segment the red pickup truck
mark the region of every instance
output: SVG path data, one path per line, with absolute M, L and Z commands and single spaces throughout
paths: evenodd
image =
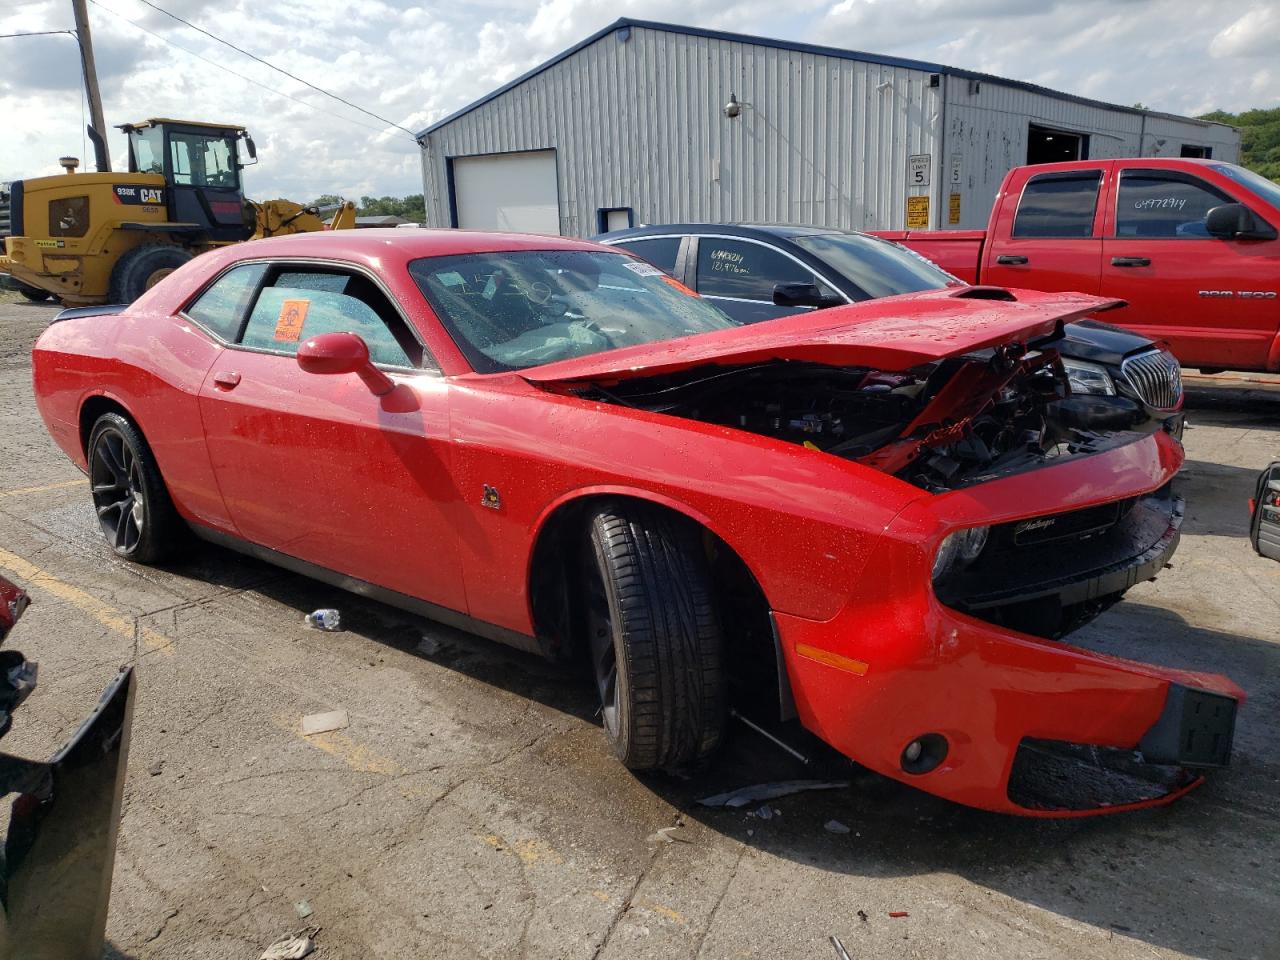
M 966 282 L 1054 291 L 1077 291 L 1128 300 L 1129 307 L 1108 316 L 1107 320 L 1168 344 L 1185 367 L 1280 372 L 1280 185 L 1238 166 L 1212 160 L 1135 158 L 1060 163 L 1019 167 L 1009 171 L 996 198 L 986 231 L 879 231 L 878 236 L 901 242 Z

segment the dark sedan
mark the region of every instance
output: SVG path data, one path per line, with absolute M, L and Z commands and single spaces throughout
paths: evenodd
M 762 225 L 673 224 L 614 231 L 595 238 L 598 242 L 622 247 L 650 261 L 741 322 L 751 323 L 835 305 L 964 284 L 932 263 L 900 245 L 865 234 L 817 227 Z M 1092 320 L 1069 324 L 1059 347 L 1074 393 L 1125 396 L 1140 404 L 1149 422 L 1165 422 L 1172 433 L 1181 436 L 1183 394 L 1179 366 L 1171 354 L 1143 336 Z

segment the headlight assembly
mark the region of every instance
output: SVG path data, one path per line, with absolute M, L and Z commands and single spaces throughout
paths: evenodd
M 976 560 L 985 546 L 989 535 L 989 528 L 984 526 L 957 531 L 947 536 L 940 544 L 933 563 L 932 576 L 935 581 L 942 577 L 958 564 L 967 566 Z
M 1115 385 L 1109 373 L 1103 366 L 1071 358 L 1063 357 L 1062 362 L 1067 375 L 1072 393 L 1112 396 L 1116 395 Z

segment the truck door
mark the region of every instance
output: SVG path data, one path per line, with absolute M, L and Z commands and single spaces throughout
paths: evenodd
M 1129 300 L 1129 307 L 1115 313 L 1113 321 L 1155 339 L 1166 339 L 1183 365 L 1206 368 L 1264 369 L 1280 318 L 1275 267 L 1280 242 L 1214 238 L 1205 229 L 1205 214 L 1218 205 L 1251 199 L 1229 196 L 1225 189 L 1182 169 L 1132 167 L 1121 169 L 1105 231 L 1101 294 Z
M 198 224 L 212 241 L 239 241 L 247 239 L 252 231 L 245 224 L 235 137 L 225 133 L 170 128 L 168 132 L 169 154 L 167 159 L 170 188 L 169 211 L 172 221 Z
M 1111 164 L 1103 162 L 1096 165 L 1032 174 L 1019 192 L 1006 193 L 992 222 L 980 276 L 983 283 L 1048 291 L 1077 291 L 1096 295 L 1099 290 L 1102 252 L 1100 194 L 1104 176 Z

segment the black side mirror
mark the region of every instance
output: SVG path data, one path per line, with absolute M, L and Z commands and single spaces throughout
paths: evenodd
M 252 137 L 245 133 L 244 138 L 245 143 L 250 159 L 256 163 L 257 158 L 256 151 L 256 147 Z
M 823 293 L 815 283 L 777 283 L 773 289 L 773 303 L 778 306 L 789 307 L 806 307 L 823 308 L 841 304 L 845 301 L 837 296 Z
M 1246 206 L 1240 203 L 1226 203 L 1210 209 L 1205 217 L 1205 228 L 1210 235 L 1221 239 L 1262 240 L 1276 239 L 1277 233 L 1275 229 L 1261 220 Z
M 1259 476 L 1254 498 L 1250 502 L 1252 513 L 1250 528 L 1250 538 L 1256 552 L 1262 556 L 1280 560 L 1280 460 L 1269 465 Z

